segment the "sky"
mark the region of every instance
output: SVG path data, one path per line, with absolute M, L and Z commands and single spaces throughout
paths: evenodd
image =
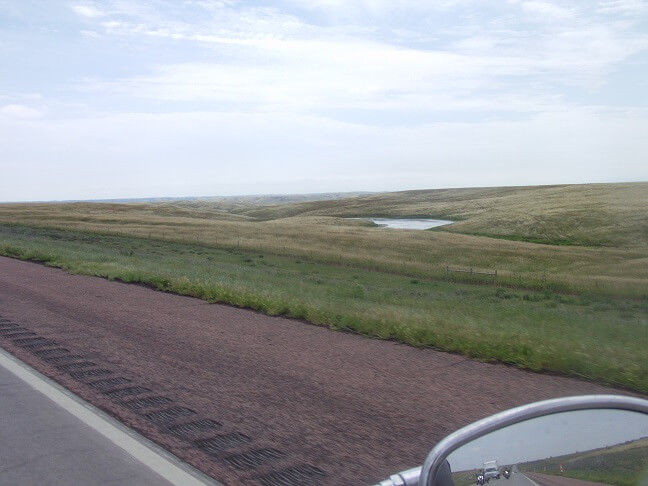
M 277 0 L 121 0 L 85 1 L 0 0 L 0 201 L 13 201 L 409 190 L 431 188 L 634 181 L 648 181 L 648 0 Z
M 615 409 L 590 409 L 552 414 L 529 420 L 492 432 L 459 448 L 448 456 L 452 471 L 459 471 L 482 468 L 484 462 L 497 459 L 499 466 L 510 465 L 539 460 L 606 447 L 611 447 L 630 441 L 648 438 L 648 416 L 642 413 Z M 647 463 L 640 466 L 646 468 Z

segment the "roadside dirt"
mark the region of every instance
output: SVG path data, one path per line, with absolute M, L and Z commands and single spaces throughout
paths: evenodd
M 73 275 L 40 265 L 0 257 L 0 346 L 85 399 L 124 422 L 214 478 L 228 484 L 290 485 L 295 484 L 373 484 L 400 470 L 420 465 L 429 451 L 445 435 L 477 419 L 514 406 L 543 399 L 580 394 L 625 392 L 573 379 L 527 372 L 506 366 L 481 363 L 464 357 L 338 332 L 292 320 L 193 299 L 93 277 Z

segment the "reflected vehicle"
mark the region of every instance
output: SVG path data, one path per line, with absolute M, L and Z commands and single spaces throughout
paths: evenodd
M 398 473 L 381 482 L 377 486 L 466 486 L 488 482 L 510 486 L 579 486 L 584 481 L 615 486 L 648 486 L 648 400 L 614 395 L 593 395 L 557 399 L 534 403 L 500 413 L 474 423 L 446 437 L 431 451 L 422 466 Z
M 484 475 L 487 480 L 494 479 L 500 479 L 500 473 L 498 467 L 497 461 L 488 461 L 484 463 Z

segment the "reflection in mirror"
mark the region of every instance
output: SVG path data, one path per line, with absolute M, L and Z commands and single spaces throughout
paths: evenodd
M 624 410 L 595 409 L 557 413 L 529 420 L 498 430 L 462 446 L 447 457 L 455 486 L 482 484 L 505 486 L 581 486 L 599 484 L 626 486 L 648 486 L 648 415 Z

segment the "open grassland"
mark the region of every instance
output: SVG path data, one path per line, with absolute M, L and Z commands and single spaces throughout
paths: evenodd
M 244 204 L 230 210 L 239 214 L 265 220 L 299 216 L 334 216 L 343 217 L 366 216 L 401 217 L 430 217 L 457 221 L 452 226 L 441 228 L 442 231 L 483 235 L 550 244 L 592 246 L 648 246 L 648 221 L 645 216 L 648 209 L 648 183 L 626 183 L 515 187 L 449 189 L 410 191 L 382 194 L 338 200 L 314 201 L 288 205 L 266 205 Z M 223 203 L 213 202 L 212 208 L 221 208 Z M 201 202 L 192 202 L 195 207 Z
M 214 247 L 239 249 L 305 258 L 323 263 L 350 265 L 424 278 L 444 278 L 446 266 L 498 272 L 498 283 L 509 286 L 641 297 L 648 296 L 648 198 L 640 196 L 648 193 L 648 183 L 520 188 L 447 190 L 448 205 L 454 205 L 455 213 L 438 213 L 437 216 L 466 219 L 435 231 L 383 230 L 367 222 L 313 214 L 328 212 L 344 216 L 399 215 L 435 215 L 432 210 L 445 191 L 415 191 L 328 201 L 261 206 L 242 199 L 229 211 L 219 206 L 220 202 L 196 201 L 150 204 L 34 204 L 0 205 L 0 222 L 75 229 L 202 244 Z M 475 232 L 488 234 L 491 222 L 479 223 L 485 217 L 501 219 L 489 232 L 508 232 L 511 239 L 540 241 L 548 238 L 548 213 L 573 232 L 563 234 L 561 242 L 578 240 L 577 231 L 589 236 L 591 246 L 535 244 L 455 233 L 459 225 L 470 223 Z M 573 209 L 586 200 L 588 191 L 598 194 L 590 208 Z M 606 199 L 620 201 L 601 212 L 596 208 Z M 543 190 L 561 193 L 541 204 Z M 592 239 L 596 233 L 599 243 L 616 241 L 615 245 L 595 246 Z M 257 219 L 259 211 L 267 218 L 271 212 L 279 219 Z M 483 206 L 468 217 L 468 207 Z M 520 229 L 525 218 L 534 223 Z M 528 194 L 534 195 L 530 202 L 521 203 Z M 428 200 L 427 204 L 413 203 L 409 200 Z M 289 217 L 277 217 L 287 212 L 297 214 Z M 508 210 L 511 214 L 506 222 L 502 218 Z M 455 278 L 471 278 L 455 273 Z M 606 221 L 597 227 L 597 220 Z M 508 195 L 496 196 L 500 191 Z
M 535 370 L 549 370 L 624 386 L 648 393 L 648 288 L 647 201 L 648 183 L 518 188 L 418 191 L 288 204 L 267 204 L 268 199 L 217 200 L 119 204 L 91 203 L 0 205 L 0 254 L 41 261 L 72 271 L 149 284 L 161 289 L 303 319 L 317 324 L 513 364 Z M 435 216 L 461 221 L 436 231 L 387 230 L 346 216 Z M 489 276 L 445 272 L 447 268 L 497 271 L 497 281 Z M 553 235 L 547 228 L 551 221 L 563 221 L 564 229 Z
M 550 458 L 519 465 L 520 469 L 524 472 L 539 472 L 543 474 L 554 475 L 595 482 L 615 486 L 634 486 L 646 484 L 648 477 L 648 439 L 642 439 L 636 441 L 606 448 Z M 563 471 L 559 470 L 562 464 Z

